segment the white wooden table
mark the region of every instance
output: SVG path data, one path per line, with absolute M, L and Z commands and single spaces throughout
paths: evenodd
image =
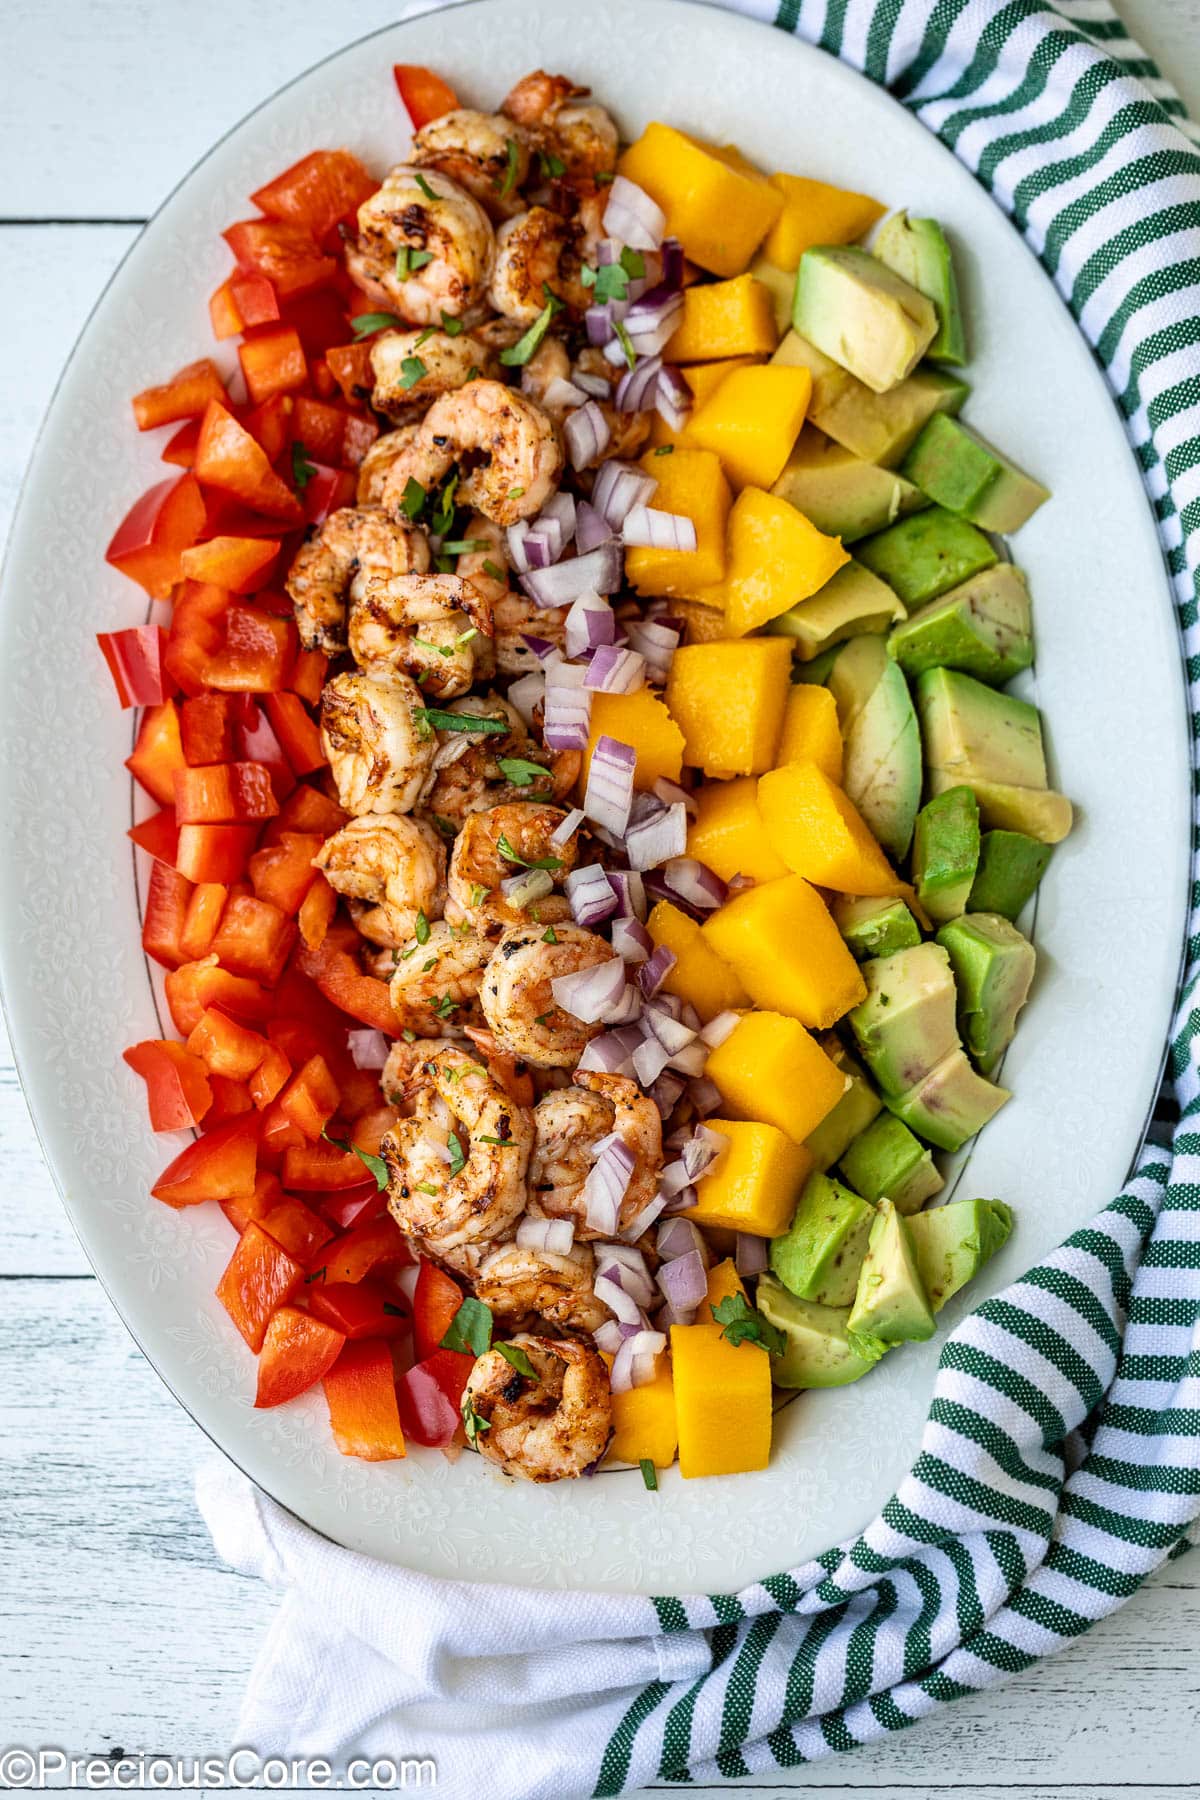
M 276 1602 L 257 1585 L 231 1574 L 216 1560 L 192 1502 L 192 1472 L 207 1443 L 140 1356 L 88 1270 L 43 1165 L 6 1046 L 0 1046 L 0 1745 L 54 1745 L 78 1754 L 123 1750 L 182 1755 L 218 1754 L 227 1747 L 246 1673 Z M 361 0 L 352 12 L 290 0 L 208 0 L 202 8 L 164 0 L 7 0 L 0 133 L 0 339 L 5 401 L 0 409 L 0 541 L 6 533 L 23 470 L 58 372 L 93 301 L 147 214 L 213 140 L 277 86 L 354 35 L 385 25 L 400 8 L 386 0 Z M 899 1742 L 819 1765 L 786 1782 L 749 1783 L 762 1793 L 803 1785 L 849 1796 L 954 1793 L 967 1800 L 1078 1794 L 1088 1800 L 1159 1800 L 1200 1792 L 1200 1551 L 1162 1572 L 1125 1609 L 1062 1655 L 994 1693 L 963 1702 Z M 1120 12 L 1200 113 L 1200 0 L 1125 0 Z

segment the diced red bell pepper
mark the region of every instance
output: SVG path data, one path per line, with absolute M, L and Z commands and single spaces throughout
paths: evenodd
M 295 924 L 276 907 L 251 895 L 236 894 L 229 898 L 212 948 L 223 967 L 238 975 L 250 976 L 270 987 L 278 980 L 296 935 Z
M 210 400 L 226 401 L 227 395 L 220 373 L 210 358 L 202 358 L 181 369 L 167 383 L 147 388 L 134 396 L 132 403 L 138 430 L 143 431 L 183 419 L 189 419 L 203 413 Z
M 212 1106 L 213 1094 L 206 1070 L 202 1062 L 179 1043 L 169 1040 L 146 1040 L 127 1048 L 123 1059 L 146 1083 L 151 1130 L 161 1132 L 191 1129 L 200 1123 Z
M 387 983 L 375 977 L 363 975 L 351 954 L 328 934 L 316 950 L 301 945 L 296 956 L 301 971 L 312 978 L 323 995 L 341 1010 L 362 1023 L 395 1035 L 398 1023 Z
M 414 1348 L 418 1361 L 426 1359 L 439 1349 L 464 1299 L 463 1289 L 451 1276 L 424 1257 L 420 1262 L 413 1303 Z
M 304 387 L 308 379 L 308 365 L 298 333 L 290 326 L 276 324 L 261 328 L 255 336 L 244 339 L 238 348 L 238 355 L 250 400 L 257 407 L 276 395 L 293 392 Z
M 292 415 L 292 437 L 301 444 L 308 455 L 323 463 L 337 465 L 341 463 L 347 415 L 340 407 L 302 395 L 295 399 Z
M 283 1152 L 282 1178 L 287 1189 L 302 1192 L 339 1191 L 374 1184 L 374 1178 L 358 1158 L 349 1152 L 344 1152 L 324 1140 L 288 1145 Z
M 181 948 L 187 961 L 194 961 L 207 955 L 211 948 L 228 895 L 227 886 L 219 883 L 200 883 L 193 888 L 181 938 Z
M 163 806 L 173 805 L 174 789 L 173 778 L 175 770 L 184 766 L 185 759 L 181 736 L 180 713 L 173 701 L 167 701 L 147 708 L 142 720 L 133 752 L 125 761 L 125 765 L 144 789 Z
M 403 1373 L 398 1384 L 398 1406 L 404 1432 L 413 1441 L 426 1447 L 443 1447 L 451 1442 L 461 1423 L 461 1400 L 474 1360 L 470 1355 L 439 1350 Z
M 206 1121 L 210 1127 L 245 1115 L 253 1111 L 253 1103 L 246 1084 L 227 1077 L 210 1075 L 209 1079 L 213 1094 L 213 1104 Z
M 174 779 L 176 816 L 181 825 L 196 823 L 247 823 L 275 816 L 279 810 L 268 769 L 256 762 L 231 762 L 200 767 L 185 766 L 176 770 Z
M 291 393 L 278 393 L 268 398 L 244 415 L 242 422 L 247 431 L 260 446 L 271 463 L 276 465 L 287 450 L 292 440 L 292 415 L 295 402 Z M 253 535 L 248 522 L 242 527 L 247 535 Z M 222 516 L 219 512 L 215 517 L 218 522 L 222 522 Z
M 122 709 L 141 706 L 159 707 L 164 704 L 170 691 L 169 679 L 164 669 L 163 656 L 167 640 L 162 626 L 147 624 L 110 633 L 97 633 L 97 641 L 110 670 Z
M 255 693 L 274 693 L 284 688 L 295 637 L 295 627 L 291 623 L 246 603 L 232 603 L 226 613 L 226 641 L 224 647 L 210 658 L 206 666 L 207 680 L 213 688 L 223 691 Z
M 358 1283 L 313 1283 L 309 1285 L 309 1303 L 313 1314 L 338 1329 L 350 1340 L 369 1338 L 398 1338 L 408 1331 L 411 1319 L 410 1308 L 399 1290 L 386 1287 L 381 1283 L 365 1280 Z
M 419 130 L 428 122 L 458 108 L 460 103 L 452 87 L 435 72 L 423 66 L 397 64 L 393 70 L 398 91 L 408 113 L 414 131 Z
M 218 536 L 184 551 L 181 558 L 183 577 L 212 583 L 234 593 L 249 593 L 265 585 L 278 558 L 281 545 L 278 538 L 252 538 Z
M 291 1076 L 292 1065 L 285 1053 L 275 1044 L 269 1043 L 265 1054 L 257 1067 L 249 1078 L 248 1089 L 252 1103 L 261 1111 L 267 1107 L 279 1094 Z
M 332 1326 L 296 1308 L 284 1305 L 273 1315 L 268 1324 L 258 1365 L 255 1408 L 268 1408 L 284 1403 L 300 1395 L 326 1375 L 336 1361 L 346 1341 L 344 1334 Z
M 339 1089 L 323 1056 L 318 1055 L 311 1058 L 296 1072 L 280 1095 L 277 1103 L 280 1113 L 298 1128 L 306 1139 L 313 1142 L 319 1140 L 325 1126 L 337 1110 L 340 1098 Z
M 268 1053 L 270 1047 L 265 1037 L 215 1007 L 208 1007 L 187 1037 L 187 1049 L 200 1059 L 209 1071 L 240 1081 L 248 1081 Z
M 303 1282 L 303 1268 L 253 1219 L 244 1229 L 232 1257 L 217 1286 L 216 1293 L 249 1347 L 257 1353 L 262 1347 L 272 1314 L 289 1301 Z
M 318 871 L 317 877 L 302 901 L 297 917 L 300 940 L 308 951 L 319 951 L 337 911 L 338 895 Z
M 257 837 L 258 827 L 253 824 L 225 823 L 221 824 L 189 823 L 180 827 L 176 861 L 177 868 L 192 881 L 231 885 L 243 877 Z
M 333 1230 L 316 1212 L 296 1196 L 285 1196 L 276 1206 L 260 1218 L 261 1227 L 298 1261 L 309 1267 L 317 1251 L 333 1237 Z
M 256 981 L 235 975 L 218 966 L 217 956 L 211 954 L 202 959 L 186 963 L 166 975 L 164 982 L 165 997 L 175 1028 L 185 1035 L 190 1035 L 208 1007 L 213 1006 L 241 1021 L 257 1024 L 265 1023 L 272 1011 L 272 998 Z
M 320 1197 L 319 1202 L 323 1216 L 340 1231 L 347 1231 L 356 1225 L 377 1219 L 386 1212 L 386 1196 L 378 1191 L 372 1182 L 371 1188 L 350 1190 L 340 1194 L 327 1194 Z
M 281 317 L 279 300 L 272 283 L 263 275 L 243 271 L 239 269 L 230 278 L 229 283 L 233 299 L 241 320 L 240 329 L 247 330 L 277 321 Z
M 237 335 L 243 329 L 244 323 L 233 292 L 233 277 L 228 277 L 209 298 L 209 317 L 214 336 L 220 341 Z
M 375 384 L 369 342 L 361 341 L 349 345 L 343 344 L 332 346 L 325 351 L 325 359 L 332 374 L 346 401 L 351 404 L 365 404 L 370 402 Z
M 329 659 L 325 653 L 318 650 L 307 649 L 299 651 L 294 659 L 289 679 L 290 690 L 311 706 L 318 706 L 327 674 Z
M 250 1196 L 221 1201 L 221 1209 L 239 1235 L 252 1220 L 259 1222 L 272 1210 L 283 1202 L 285 1197 L 277 1175 L 260 1167 L 256 1175 L 254 1190 Z M 219 1082 L 223 1078 L 210 1076 L 210 1080 Z
M 510 1100 L 518 1107 L 531 1107 L 534 1102 L 533 1081 L 526 1064 L 500 1045 L 491 1031 L 485 1027 L 467 1025 L 465 1029 L 467 1036 L 486 1059 L 493 1074 L 504 1088 Z
M 236 713 L 243 704 L 239 697 L 225 694 L 207 693 L 185 699 L 179 710 L 183 764 L 194 767 L 233 761 L 235 756 L 234 739 L 234 725 Z M 170 798 L 173 804 L 174 788 L 172 779 Z
M 372 1155 L 379 1155 L 383 1138 L 395 1125 L 400 1115 L 397 1108 L 373 1098 L 372 1104 L 355 1119 L 350 1139 L 356 1148 Z
M 336 383 L 323 357 L 316 357 L 310 363 L 310 379 L 313 390 L 319 399 L 332 399 L 337 391 Z
M 181 942 L 192 885 L 184 875 L 157 859 L 151 869 L 143 918 L 142 941 L 146 954 L 166 968 L 173 969 L 185 961 Z
M 327 838 L 343 827 L 349 817 L 335 801 L 310 783 L 302 782 L 285 803 L 279 816 L 268 829 L 267 841 L 276 841 L 282 832 L 287 831 L 315 834 Z
M 361 205 L 379 186 L 357 158 L 344 149 L 313 151 L 250 196 L 252 203 L 270 218 L 285 219 L 305 228 L 317 242 L 323 241 L 336 225 Z
M 265 450 L 225 407 L 214 401 L 209 404 L 202 421 L 194 469 L 194 477 L 209 486 L 233 495 L 255 510 L 299 525 L 304 517 L 297 498 L 273 470 Z
M 155 1197 L 176 1208 L 205 1201 L 236 1198 L 253 1194 L 256 1173 L 258 1124 L 257 1115 L 249 1115 L 208 1131 L 184 1149 L 164 1170 L 151 1190 Z
M 395 1459 L 407 1454 L 398 1409 L 395 1376 L 390 1348 L 385 1341 L 373 1339 L 347 1343 L 323 1382 L 334 1438 L 340 1453 L 372 1461 Z
M 205 501 L 194 474 L 185 472 L 154 485 L 129 510 L 107 547 L 106 561 L 136 582 L 153 598 L 165 598 L 181 578 L 181 553 L 196 542 L 205 524 Z
M 349 327 L 346 301 L 335 286 L 327 286 L 290 298 L 281 306 L 281 320 L 297 331 L 306 354 L 311 359 L 323 359 L 329 347 L 344 342 Z
M 332 512 L 355 504 L 357 492 L 357 481 L 353 472 L 347 469 L 331 467 L 325 463 L 309 461 L 308 466 L 310 473 L 300 496 L 307 523 L 311 525 L 322 524 Z
M 179 834 L 173 807 L 166 807 L 128 829 L 126 834 L 134 843 L 156 860 L 175 867 L 177 863 Z
M 198 443 L 200 423 L 199 419 L 189 419 L 182 424 L 167 441 L 161 453 L 161 461 L 190 470 L 194 464 L 196 449 Z
M 323 840 L 315 836 L 285 833 L 279 844 L 262 848 L 251 857 L 248 871 L 256 896 L 273 904 L 289 916 L 296 916 L 319 873 L 312 865 L 312 859 L 322 847 Z
M 241 696 L 235 734 L 238 757 L 267 767 L 276 799 L 283 803 L 296 786 L 296 778 L 272 725 L 262 708 L 249 694 Z
M 263 276 L 269 280 L 280 299 L 285 300 L 328 282 L 336 274 L 337 264 L 333 258 L 322 253 L 310 233 L 304 227 L 286 220 L 254 219 L 236 223 L 222 233 L 242 271 Z
M 299 777 L 329 765 L 319 729 L 297 693 L 292 692 L 275 692 L 266 694 L 265 705 L 272 727 L 294 773 Z

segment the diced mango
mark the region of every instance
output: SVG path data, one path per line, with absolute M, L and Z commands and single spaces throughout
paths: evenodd
M 706 783 L 695 794 L 697 817 L 689 827 L 687 853 L 704 863 L 727 882 L 739 873 L 756 881 L 769 881 L 788 874 L 787 866 L 770 845 L 757 803 L 757 785 L 754 777 L 743 777 L 732 780 Z M 832 701 L 827 689 L 820 690 Z M 794 688 L 792 694 L 807 690 Z M 787 696 L 790 709 L 792 695 Z
M 696 524 L 697 548 L 691 552 L 637 545 L 626 550 L 625 577 L 640 595 L 688 594 L 720 580 L 725 572 L 725 533 L 731 502 L 730 487 L 715 452 L 680 447 L 661 457 L 651 450 L 640 464 L 658 483 L 650 504 L 656 510 L 686 515 Z
M 755 356 L 746 355 L 691 365 L 682 372 L 692 395 L 693 405 L 678 432 L 674 431 L 656 410 L 653 414 L 649 442 L 652 448 L 680 444 L 690 444 L 690 424 L 695 415 L 729 373 L 737 369 L 761 365 L 764 359 L 761 355 Z
M 652 122 L 620 158 L 619 171 L 647 191 L 666 214 L 667 232 L 679 238 L 688 257 L 713 274 L 732 276 L 744 269 L 784 204 L 783 195 L 732 146 L 719 149 L 663 123 Z
M 697 1183 L 697 1203 L 687 1214 L 699 1226 L 711 1224 L 764 1237 L 782 1236 L 792 1220 L 799 1194 L 814 1165 L 812 1153 L 771 1123 L 710 1119 L 705 1123 L 728 1140 L 728 1145 Z
M 794 761 L 811 760 L 834 782 L 840 784 L 843 770 L 843 746 L 834 696 L 828 688 L 815 683 L 796 683 L 789 690 L 777 758 L 781 766 Z
M 851 557 L 840 541 L 819 531 L 804 515 L 781 498 L 750 485 L 740 492 L 728 516 L 727 561 L 724 578 L 726 625 L 731 637 L 744 636 L 820 590 Z
M 798 1021 L 764 1009 L 746 1012 L 728 1037 L 708 1056 L 705 1072 L 720 1090 L 726 1110 L 740 1117 L 772 1124 L 801 1145 L 842 1098 L 849 1079 Z
M 774 173 L 769 182 L 783 195 L 783 205 L 765 241 L 765 254 L 779 267 L 795 270 L 804 251 L 812 246 L 848 244 L 859 240 L 882 215 L 886 208 L 870 197 L 808 178 L 785 173 Z
M 716 452 L 735 487 L 770 488 L 780 476 L 800 432 L 811 393 L 811 375 L 807 369 L 769 364 L 731 370 L 704 402 L 696 408 L 687 426 L 689 443 Z
M 683 311 L 679 324 L 669 340 L 664 355 L 673 363 L 704 362 L 749 354 L 772 353 L 778 341 L 771 291 L 747 273 L 726 281 L 691 285 L 683 290 Z
M 773 766 L 789 684 L 791 653 L 788 641 L 779 637 L 685 645 L 674 652 L 666 692 L 667 705 L 685 735 L 684 761 L 711 775 L 741 775 L 762 773 Z
M 665 991 L 692 1005 L 705 1023 L 723 1011 L 740 1009 L 749 1005 L 751 999 L 734 972 L 704 940 L 700 925 L 680 909 L 666 900 L 656 903 L 647 922 L 647 928 L 655 946 L 663 945 L 675 954 L 676 959 L 663 984 Z
M 671 1327 L 671 1344 L 678 1429 L 680 1473 L 686 1478 L 753 1471 L 766 1467 L 770 1454 L 772 1417 L 770 1356 L 761 1346 L 747 1341 L 734 1346 L 723 1335 L 723 1328 L 714 1322 Z
M 772 846 L 794 872 L 823 887 L 858 896 L 896 895 L 907 891 L 852 802 L 826 772 L 813 761 L 792 761 L 766 775 L 758 784 L 758 802 Z
M 646 1459 L 661 1469 L 674 1463 L 678 1438 L 673 1375 L 669 1358 L 663 1354 L 658 1361 L 654 1380 L 643 1386 L 612 1394 L 614 1434 L 608 1452 L 610 1460 L 636 1464 Z
M 726 636 L 723 602 L 716 606 L 705 603 L 697 599 L 672 596 L 671 614 L 682 619 L 684 627 L 684 643 L 707 643 L 725 640 Z
M 680 776 L 684 743 L 683 734 L 662 700 L 646 686 L 628 695 L 594 694 L 592 704 L 588 743 L 581 772 L 581 793 L 585 789 L 591 757 L 599 736 L 606 735 L 633 746 L 637 753 L 634 779 L 636 789 L 647 790 L 661 777 L 677 782 Z
M 733 1296 L 746 1297 L 746 1291 L 733 1259 L 729 1257 L 713 1265 L 708 1274 L 706 1298 L 696 1316 L 703 1322 L 708 1322 L 709 1315 L 705 1308 L 720 1304 L 725 1298 Z
M 701 928 L 709 947 L 732 967 L 757 1004 L 794 1017 L 810 1028 L 824 1030 L 866 995 L 862 974 L 822 899 L 802 876 L 792 875 L 742 891 L 709 916 Z

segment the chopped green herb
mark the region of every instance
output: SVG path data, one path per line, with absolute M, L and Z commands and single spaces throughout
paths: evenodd
M 476 908 L 480 906 L 490 893 L 490 888 L 477 883 L 472 885 L 471 898 L 471 906 Z
M 507 781 L 520 788 L 526 787 L 536 780 L 547 780 L 549 771 L 542 765 L 525 758 L 500 758 L 497 766 Z
M 631 370 L 636 366 L 637 356 L 625 326 L 621 321 L 613 320 L 614 330 L 622 349 L 628 366 Z
M 500 1342 L 494 1346 L 519 1374 L 527 1379 L 536 1379 L 536 1372 L 526 1353 L 517 1345 Z
M 469 368 L 464 379 L 464 385 L 480 377 L 482 371 L 478 365 L 472 364 Z
M 645 276 L 646 271 L 644 258 L 640 252 L 627 246 L 622 248 L 619 260 L 620 265 L 631 279 L 640 279 Z
M 491 1344 L 493 1317 L 489 1306 L 472 1297 L 466 1297 L 460 1306 L 440 1343 L 440 1348 L 480 1356 L 486 1353 Z
M 509 137 L 506 141 L 506 165 L 503 177 L 499 185 L 499 197 L 506 198 L 511 194 L 516 184 L 519 161 L 519 145 L 516 139 Z
M 401 363 L 402 377 L 400 384 L 402 389 L 407 390 L 413 387 L 427 375 L 428 371 L 425 363 L 420 357 L 413 355 L 404 358 Z
M 409 1315 L 407 1309 L 401 1306 L 397 1305 L 385 1300 L 382 1304 L 382 1309 L 385 1315 L 403 1318 L 407 1318 Z
M 416 1034 L 409 1028 L 404 1028 L 402 1035 L 404 1041 L 410 1044 L 415 1041 Z
M 490 559 L 485 559 L 482 566 L 483 570 L 488 576 L 497 581 L 506 582 L 506 572 Z
M 491 1421 L 485 1419 L 476 1411 L 470 1394 L 464 1394 L 462 1405 L 462 1415 L 466 1437 L 472 1448 L 477 1444 L 478 1437 L 484 1432 L 491 1429 Z
M 430 925 L 423 909 L 419 909 L 416 917 L 415 928 L 415 936 L 418 944 L 423 945 L 428 942 L 430 935 Z
M 735 1346 L 747 1341 L 760 1347 L 772 1355 L 783 1355 L 787 1345 L 786 1334 L 775 1326 L 741 1294 L 732 1294 L 710 1308 L 715 1321 L 724 1327 L 722 1336 Z
M 394 314 L 381 312 L 375 312 L 354 316 L 350 321 L 356 341 L 373 335 L 380 331 L 399 327 L 401 322 Z
M 461 334 L 464 328 L 462 319 L 441 311 L 441 318 L 442 328 L 448 336 L 455 337 Z
M 547 297 L 545 305 L 534 322 L 514 345 L 500 352 L 499 360 L 505 367 L 520 367 L 528 363 L 545 336 L 554 315 L 563 309 L 564 302 L 543 285 L 543 290 Z
M 580 270 L 581 283 L 586 287 L 593 289 L 595 300 L 602 303 L 611 300 L 624 301 L 629 297 L 629 276 L 623 265 L 619 262 L 601 265 L 597 269 L 586 265 Z
M 432 337 L 436 334 L 436 328 L 432 326 L 426 326 L 418 335 L 414 342 L 414 350 L 418 350 Z
M 389 1180 L 387 1166 L 381 1157 L 362 1150 L 351 1141 L 339 1140 L 332 1137 L 323 1129 L 320 1135 L 324 1140 L 344 1152 L 355 1155 L 374 1175 L 379 1191 L 387 1191 Z
M 425 197 L 430 200 L 437 200 L 438 196 L 424 175 L 418 171 L 414 178 L 417 186 Z
M 451 555 L 474 554 L 490 547 L 490 540 L 478 538 L 467 538 L 443 541 L 442 550 Z
M 560 178 L 565 172 L 565 162 L 551 151 L 539 150 L 538 155 L 539 161 L 543 175 L 548 179 Z
M 416 1186 L 418 1191 L 432 1197 L 436 1197 L 440 1191 L 435 1185 L 427 1183 L 418 1183 Z
M 552 1008 L 540 1015 L 536 1015 L 534 1022 L 539 1025 L 543 1024 L 554 1015 L 557 1010 L 556 1008 Z
M 400 502 L 402 510 L 410 520 L 415 520 L 424 508 L 427 498 L 427 491 L 415 478 L 409 477 Z
M 558 871 L 564 867 L 562 859 L 555 857 L 527 860 L 514 849 L 506 835 L 502 834 L 497 841 L 497 849 L 505 859 L 522 867 L 533 870 Z
M 675 447 L 672 443 L 656 446 L 654 453 L 657 456 L 664 456 L 672 454 Z
M 321 1267 L 305 1276 L 305 1284 L 311 1284 L 318 1281 L 323 1281 L 327 1271 L 326 1265 Z
M 456 1131 L 451 1131 L 448 1136 L 447 1145 L 450 1156 L 449 1164 L 451 1177 L 457 1176 L 465 1166 L 467 1160 L 459 1137 Z
M 479 717 L 473 714 L 460 714 L 436 708 L 423 707 L 414 709 L 433 729 L 461 732 L 487 734 L 504 734 L 512 730 L 510 722 L 505 718 Z
M 543 936 L 542 942 L 552 945 L 557 945 L 559 941 L 556 934 L 553 926 L 551 924 L 547 929 Z
M 640 1461 L 640 1468 L 645 1488 L 649 1491 L 657 1491 L 658 1487 L 657 1473 L 653 1460 L 643 1457 Z
M 594 174 L 593 179 L 596 185 L 602 186 L 611 184 L 615 178 L 615 171 L 599 171 Z
M 524 486 L 514 486 L 508 492 L 508 497 L 515 499 L 523 497 L 526 491 Z
M 422 966 L 421 973 L 427 973 L 433 970 L 437 965 L 437 957 L 430 957 Z
M 458 1003 L 447 993 L 436 1002 L 430 1001 L 430 1007 L 439 1018 L 445 1020 L 451 1017 L 454 1011 L 458 1009 Z
M 291 464 L 294 486 L 302 493 L 312 478 L 317 472 L 316 466 L 308 460 L 308 454 L 301 440 L 295 440 L 291 447 Z
M 511 1138 L 503 1138 L 484 1134 L 480 1134 L 478 1141 L 497 1147 L 510 1148 L 517 1148 L 516 1142 Z
M 397 278 L 402 281 L 406 281 L 415 273 L 434 259 L 430 251 L 415 249 L 408 245 L 403 245 L 396 251 L 395 267 Z
M 443 815 L 434 813 L 429 815 L 438 830 L 445 836 L 453 838 L 457 833 L 457 829 L 453 822 Z
M 479 635 L 478 628 L 472 626 L 459 633 L 454 640 L 454 647 L 462 647 Z M 451 654 L 451 646 L 443 650 L 443 654 Z

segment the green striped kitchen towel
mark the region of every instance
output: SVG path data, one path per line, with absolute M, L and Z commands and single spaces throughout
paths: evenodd
M 1174 1033 L 1170 1072 L 1180 1116 L 1169 1147 L 1144 1146 L 1128 1189 L 1023 1279 L 970 1315 L 946 1343 L 918 1461 L 880 1515 L 858 1538 L 737 1594 L 672 1599 L 536 1592 L 445 1583 L 374 1563 L 319 1538 L 222 1464 L 202 1470 L 198 1494 L 218 1547 L 233 1564 L 289 1590 L 246 1694 L 239 1739 L 265 1753 L 386 1756 L 418 1750 L 437 1759 L 439 1792 L 543 1800 L 617 1794 L 651 1781 L 769 1773 L 883 1737 L 1058 1650 L 1125 1602 L 1156 1565 L 1183 1550 L 1200 1501 L 1200 892 L 1194 884 L 1189 963 Z M 740 0 L 740 8 L 838 54 L 891 91 L 977 175 L 1044 263 L 1102 365 L 1127 425 L 1159 522 L 1188 658 L 1194 742 L 1200 734 L 1200 155 L 1180 102 L 1102 0 L 1009 0 Z

